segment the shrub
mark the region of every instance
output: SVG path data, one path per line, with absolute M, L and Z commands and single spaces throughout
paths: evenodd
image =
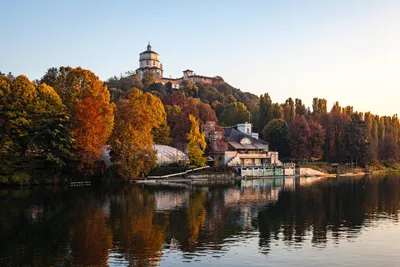
M 30 184 L 30 177 L 27 173 L 21 172 L 16 172 L 11 178 L 11 183 L 21 185 L 26 185 Z

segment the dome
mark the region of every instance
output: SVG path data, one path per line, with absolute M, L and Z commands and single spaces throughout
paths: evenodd
M 157 159 L 157 164 L 160 165 L 166 165 L 172 163 L 178 163 L 184 161 L 188 161 L 189 157 L 183 152 L 173 147 L 162 145 L 153 145 L 153 149 L 157 151 L 156 155 Z

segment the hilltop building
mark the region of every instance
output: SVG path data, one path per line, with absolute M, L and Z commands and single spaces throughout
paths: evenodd
M 139 77 L 139 79 L 142 79 L 145 72 L 152 72 L 157 82 L 164 84 L 171 83 L 172 88 L 176 89 L 180 89 L 180 85 L 185 79 L 193 84 L 197 82 L 201 82 L 207 84 L 212 84 L 216 83 L 223 82 L 222 78 L 217 76 L 213 77 L 204 76 L 195 74 L 193 70 L 187 69 L 183 71 L 183 76 L 178 78 L 168 78 L 163 76 L 163 65 L 160 61 L 160 57 L 159 54 L 152 50 L 150 42 L 147 47 L 146 51 L 139 54 L 139 67 L 136 71 L 136 73 Z

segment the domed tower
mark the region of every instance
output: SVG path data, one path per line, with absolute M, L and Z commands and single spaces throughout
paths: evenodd
M 159 79 L 163 77 L 163 70 L 162 65 L 159 60 L 159 54 L 153 51 L 150 42 L 149 43 L 147 47 L 147 50 L 141 53 L 140 52 L 139 63 L 139 67 L 136 71 L 136 72 L 139 76 L 141 80 L 144 72 L 148 71 L 153 72 L 156 79 Z

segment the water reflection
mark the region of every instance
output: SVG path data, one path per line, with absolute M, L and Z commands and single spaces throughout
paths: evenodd
M 339 246 L 341 241 L 354 239 L 361 235 L 362 230 L 377 226 L 382 222 L 388 222 L 394 225 L 398 223 L 400 187 L 399 176 L 380 177 L 342 178 L 337 179 L 315 178 L 250 180 L 228 186 L 195 187 L 191 189 L 162 189 L 149 187 L 123 186 L 110 189 L 43 187 L 0 190 L 0 266 L 18 266 L 22 265 L 39 266 L 61 265 L 66 266 L 156 266 L 165 261 L 178 265 L 188 261 L 195 262 L 208 258 L 231 257 L 230 250 L 254 246 L 252 254 L 273 254 L 273 247 L 280 243 L 287 249 L 298 249 L 309 243 L 318 248 L 325 248 L 330 241 Z

